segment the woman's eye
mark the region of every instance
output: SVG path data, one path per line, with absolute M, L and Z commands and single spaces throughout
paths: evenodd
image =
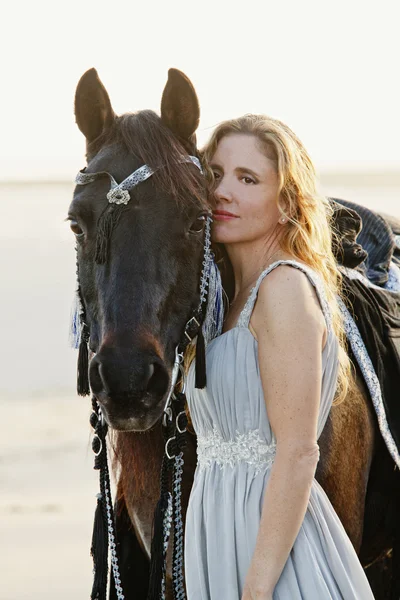
M 80 227 L 76 221 L 72 220 L 70 222 L 70 227 L 73 233 L 78 237 L 82 237 L 84 234 L 83 230 Z
M 207 216 L 205 213 L 201 213 L 192 224 L 189 230 L 193 233 L 198 233 L 202 231 L 204 227 L 204 225 L 206 221 Z
M 242 180 L 247 184 L 254 184 L 256 183 L 252 178 L 245 176 L 241 178 L 243 179 Z
M 220 178 L 220 174 L 217 172 L 213 172 L 214 180 L 219 180 Z

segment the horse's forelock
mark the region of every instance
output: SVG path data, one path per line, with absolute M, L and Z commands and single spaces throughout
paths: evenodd
M 155 185 L 175 198 L 178 205 L 183 208 L 196 201 L 205 207 L 207 203 L 205 189 L 205 181 L 198 169 L 191 164 L 181 162 L 182 156 L 189 154 L 184 146 L 174 135 L 170 129 L 163 124 L 160 117 L 154 112 L 150 110 L 143 110 L 136 113 L 126 113 L 116 118 L 113 126 L 106 131 L 88 147 L 88 160 L 98 152 L 102 147 L 115 144 L 122 145 L 127 152 L 136 158 L 141 165 L 146 164 L 154 169 L 153 179 Z M 191 152 L 196 153 L 195 146 Z

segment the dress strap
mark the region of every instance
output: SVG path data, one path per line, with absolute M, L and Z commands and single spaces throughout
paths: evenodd
M 332 326 L 332 319 L 330 307 L 326 297 L 326 295 L 323 283 L 319 275 L 312 269 L 308 266 L 293 260 L 279 260 L 268 266 L 260 275 L 255 285 L 252 289 L 244 307 L 239 316 L 236 327 L 248 327 L 260 285 L 266 275 L 278 266 L 284 264 L 297 268 L 305 273 L 315 289 L 324 315 L 328 331 L 330 333 Z

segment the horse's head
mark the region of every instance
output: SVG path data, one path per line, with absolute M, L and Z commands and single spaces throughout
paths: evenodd
M 87 158 L 86 174 L 107 172 L 118 184 L 146 163 L 155 173 L 131 189 L 129 203 L 111 208 L 107 198 L 111 179 L 106 175 L 97 178 L 87 185 L 77 185 L 68 214 L 76 238 L 78 279 L 90 337 L 89 348 L 94 354 L 89 368 L 90 387 L 100 404 L 108 424 L 119 430 L 143 431 L 152 427 L 161 417 L 171 377 L 175 348 L 181 340 L 186 323 L 199 303 L 199 284 L 202 266 L 205 215 L 208 209 L 203 176 L 195 164 L 181 160 L 197 153 L 195 134 L 199 119 L 199 105 L 193 85 L 181 72 L 171 69 L 161 102 L 161 118 L 150 110 L 116 116 L 112 109 L 109 97 L 95 70 L 91 69 L 84 74 L 78 83 L 75 99 L 75 113 L 78 126 L 86 138 Z M 116 209 L 111 221 L 105 218 L 108 212 Z M 108 244 L 104 251 L 104 238 L 108 238 Z

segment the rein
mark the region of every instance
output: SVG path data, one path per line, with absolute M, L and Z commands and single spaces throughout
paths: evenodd
M 184 460 L 183 455 L 186 439 L 187 416 L 185 411 L 186 397 L 186 376 L 183 366 L 184 354 L 188 345 L 197 335 L 195 384 L 199 389 L 206 386 L 205 344 L 221 332 L 223 317 L 222 288 L 219 274 L 211 247 L 211 230 L 212 214 L 208 213 L 205 225 L 203 267 L 201 275 L 199 304 L 185 326 L 181 341 L 176 347 L 171 379 L 162 417 L 162 429 L 165 445 L 160 478 L 160 496 L 155 510 L 151 551 L 149 590 L 147 600 L 164 600 L 166 592 L 166 558 L 172 523 L 174 523 L 173 548 L 173 591 L 175 600 L 186 600 L 183 572 L 183 526 L 181 500 L 181 486 Z M 114 584 L 117 600 L 125 600 L 120 574 L 116 549 L 115 525 L 108 466 L 106 440 L 108 428 L 98 402 L 93 395 L 92 400 L 93 411 L 89 419 L 94 431 L 92 447 L 95 456 L 94 468 L 99 471 L 100 493 L 97 498 L 91 550 L 94 567 L 94 579 L 90 600 L 106 600 L 108 564 L 108 547 L 111 555 L 111 585 Z M 119 217 L 116 206 L 128 204 L 130 197 L 129 191 L 155 173 L 148 165 L 143 165 L 119 184 L 109 172 L 86 173 L 86 168 L 79 172 L 75 179 L 76 185 L 86 185 L 104 176 L 110 177 L 111 187 L 107 195 L 109 206 L 100 218 L 97 242 L 96 262 L 102 263 L 106 262 L 109 240 L 113 227 Z M 78 366 L 78 394 L 87 396 L 90 392 L 88 369 L 88 347 L 90 332 L 80 287 L 78 271 L 77 312 L 73 318 L 75 341 L 74 346 L 79 347 Z M 203 172 L 198 157 L 186 156 L 180 162 L 192 162 Z M 180 374 L 181 391 L 175 391 Z

